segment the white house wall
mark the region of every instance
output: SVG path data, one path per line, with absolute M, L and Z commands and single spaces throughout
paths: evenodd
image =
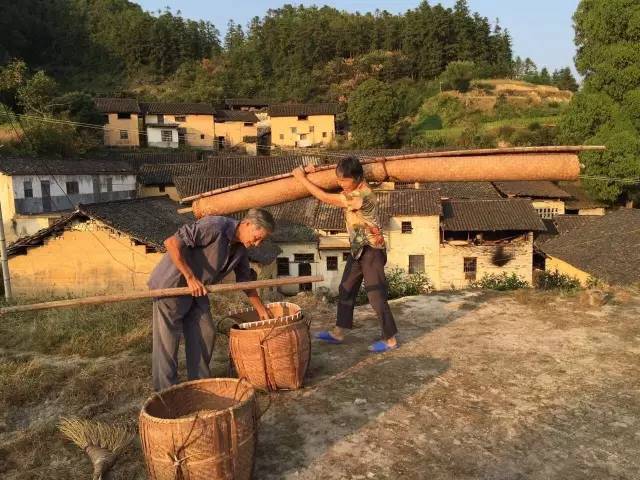
M 179 137 L 177 128 L 155 128 L 147 127 L 147 139 L 148 145 L 153 147 L 170 148 L 179 148 Z M 172 141 L 168 142 L 162 141 L 161 132 L 163 130 L 170 130 L 172 133 Z

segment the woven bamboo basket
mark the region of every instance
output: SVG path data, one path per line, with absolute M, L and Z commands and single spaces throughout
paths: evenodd
M 150 480 L 249 480 L 252 474 L 257 435 L 257 402 L 254 388 L 244 379 L 219 378 L 189 381 L 167 389 L 149 398 L 143 406 L 139 419 L 141 441 Z
M 297 305 L 285 302 L 266 305 L 275 318 L 265 321 L 260 321 L 256 312 L 252 308 L 231 313 L 230 317 L 240 323 L 231 328 L 229 336 L 229 347 L 232 360 L 239 377 L 247 379 L 256 388 L 272 391 L 297 389 L 301 387 L 310 361 L 310 339 L 309 324 L 303 318 L 301 309 Z

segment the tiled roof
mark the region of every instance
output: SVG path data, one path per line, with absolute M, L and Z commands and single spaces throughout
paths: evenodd
M 257 123 L 259 120 L 255 113 L 250 111 L 234 110 L 216 110 L 215 114 L 215 118 L 216 122 L 236 122 Z
M 127 175 L 135 172 L 134 168 L 124 161 L 104 160 L 95 160 L 81 159 L 69 160 L 21 157 L 0 157 L 0 172 L 9 175 L 41 175 L 56 174 L 61 175 L 65 174 L 72 175 L 115 174 Z
M 70 221 L 80 218 L 91 218 L 99 221 L 120 232 L 128 235 L 141 243 L 153 247 L 159 251 L 166 251 L 163 244 L 165 240 L 176 232 L 181 226 L 195 220 L 191 214 L 184 215 L 177 212 L 179 205 L 165 196 L 161 196 L 91 204 L 79 206 L 77 211 L 61 220 L 52 226 L 28 237 L 23 237 L 9 247 L 9 256 L 18 253 L 26 248 L 41 245 L 46 238 L 55 233 L 62 230 Z M 265 242 L 264 246 L 249 250 L 249 256 L 251 260 L 263 263 L 271 263 L 281 251 L 278 247 L 271 243 Z
M 592 199 L 579 182 L 559 182 L 559 187 L 571 195 L 570 199 L 565 200 L 565 208 L 571 210 L 578 209 L 601 208 L 607 208 L 606 204 L 597 200 Z
M 225 106 L 239 106 L 254 107 L 258 108 L 268 106 L 271 102 L 270 100 L 262 98 L 228 98 L 224 100 Z
M 281 104 L 269 106 L 268 113 L 270 117 L 284 117 L 306 115 L 336 115 L 339 111 L 339 105 L 334 103 L 319 103 L 317 104 Z
M 439 216 L 442 211 L 439 195 L 437 190 L 409 190 L 400 190 L 378 191 L 377 196 L 379 207 L 380 220 L 385 227 L 391 217 L 406 216 Z
M 237 184 L 244 182 L 250 179 L 246 177 L 217 177 L 197 175 L 189 176 L 178 176 L 172 176 L 172 182 L 175 186 L 180 199 L 197 195 L 202 193 Z
M 552 182 L 548 181 L 512 181 L 510 182 L 494 182 L 495 187 L 506 196 L 512 197 L 543 198 L 566 199 L 572 196 Z
M 140 113 L 140 108 L 137 100 L 126 98 L 97 98 L 93 100 L 98 111 L 105 113 Z
M 542 219 L 546 227 L 546 232 L 539 234 L 535 241 L 535 245 L 539 246 L 560 234 L 566 233 L 598 219 L 600 218 L 599 216 L 583 215 L 557 215 L 550 219 Z
M 168 163 L 146 164 L 142 165 L 138 173 L 138 178 L 141 184 L 146 185 L 174 185 L 174 176 L 197 178 L 201 177 L 205 174 L 206 168 L 206 164 L 202 162 L 196 162 L 194 163 L 178 163 L 172 164 Z
M 434 189 L 440 191 L 440 198 L 445 199 L 497 199 L 502 198 L 500 194 L 490 182 L 429 182 L 421 185 L 421 187 L 430 190 Z
M 640 282 L 640 209 L 620 209 L 603 216 L 591 217 L 589 221 L 540 245 L 539 248 L 546 254 L 560 259 L 581 270 L 586 272 L 599 279 L 614 284 L 631 284 Z
M 206 162 L 208 176 L 244 177 L 248 180 L 254 178 L 262 178 L 291 172 L 296 167 L 307 163 L 303 158 L 296 156 L 209 156 Z
M 346 230 L 344 211 L 342 208 L 329 205 L 316 201 L 317 204 L 312 225 L 315 228 L 323 230 L 344 231 Z
M 141 101 L 140 105 L 142 112 L 146 114 L 158 114 L 181 115 L 192 114 L 209 115 L 213 115 L 215 111 L 212 105 L 204 103 L 177 103 L 155 102 L 142 103 Z
M 446 200 L 442 202 L 443 213 L 442 228 L 447 231 L 546 231 L 545 226 L 537 213 L 528 200 L 524 199 L 502 199 L 500 200 Z

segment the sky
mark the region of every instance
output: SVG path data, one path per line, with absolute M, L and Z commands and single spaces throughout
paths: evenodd
M 493 22 L 498 18 L 502 27 L 508 29 L 513 39 L 514 56 L 529 57 L 540 67 L 545 66 L 552 70 L 568 66 L 574 70 L 573 59 L 575 52 L 572 16 L 580 0 L 469 0 L 470 9 L 489 19 Z M 297 5 L 329 5 L 341 10 L 366 12 L 378 9 L 396 13 L 400 13 L 417 6 L 421 0 L 326 0 L 322 1 L 252 0 L 233 1 L 219 0 L 137 0 L 143 9 L 153 12 L 168 6 L 175 12 L 179 9 L 184 17 L 194 19 L 211 21 L 224 36 L 229 19 L 245 26 L 253 16 L 263 16 L 269 8 L 277 8 L 286 3 Z M 452 7 L 456 0 L 430 0 L 431 4 L 441 3 L 446 7 Z

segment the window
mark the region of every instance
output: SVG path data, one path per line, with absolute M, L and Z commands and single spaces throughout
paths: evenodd
M 284 134 L 280 134 L 279 137 L 280 140 L 284 140 L 284 136 L 285 138 Z
M 412 233 L 412 222 L 410 221 L 405 221 L 401 222 L 401 233 L 405 234 L 409 234 Z
M 200 139 L 205 139 L 205 135 L 204 134 L 200 134 Z
M 308 115 L 299 115 L 298 118 L 298 120 L 308 120 Z
M 186 116 L 175 116 L 175 121 L 178 122 L 186 122 Z
M 313 125 L 311 126 L 309 126 L 309 132 L 312 133 L 314 132 L 315 128 Z
M 172 142 L 173 137 L 172 133 L 174 133 L 170 130 L 161 130 L 161 141 L 164 142 Z
M 546 219 L 551 219 L 558 215 L 560 213 L 558 208 L 536 208 L 537 213 L 539 214 L 541 218 Z
M 350 253 L 351 252 L 343 252 L 342 256 L 343 260 L 343 262 L 346 262 L 348 260 Z
M 314 254 L 294 254 L 294 262 L 297 263 L 310 263 L 314 262 Z
M 131 117 L 131 113 L 117 113 L 117 118 L 120 119 L 130 119 Z
M 338 269 L 338 257 L 336 256 L 328 256 L 326 259 L 326 267 L 327 271 L 337 271 Z
M 326 138 L 327 136 L 327 132 L 322 132 L 322 138 Z
M 463 270 L 464 268 L 465 279 L 468 280 L 475 281 L 477 276 L 477 258 L 473 257 L 464 258 L 464 263 Z
M 244 126 L 247 127 L 252 127 L 254 124 L 250 122 L 244 122 Z
M 111 192 L 113 191 L 113 180 L 111 177 L 107 177 L 102 179 L 102 191 Z
M 280 276 L 290 276 L 289 259 L 286 257 L 278 257 L 277 260 L 277 275 Z
M 24 197 L 27 198 L 33 198 L 33 190 L 32 181 L 24 181 L 23 183 L 24 193 Z
M 306 134 L 300 134 L 300 140 L 305 140 L 307 136 Z
M 297 133 L 297 127 L 291 127 L 291 133 L 295 133 L 293 134 Z
M 66 193 L 71 195 L 72 194 L 79 194 L 79 186 L 78 181 L 67 181 L 66 184 Z
M 425 271 L 425 259 L 424 255 L 409 255 L 409 274 L 424 273 Z
M 163 193 L 164 192 L 165 192 L 166 187 L 164 186 L 166 185 L 160 185 L 159 188 L 159 192 Z
M 119 132 L 120 140 L 128 140 L 129 136 L 128 135 L 128 131 L 126 130 L 120 130 Z
M 158 115 L 157 116 L 157 123 L 160 124 L 164 124 L 164 115 L 160 114 Z

